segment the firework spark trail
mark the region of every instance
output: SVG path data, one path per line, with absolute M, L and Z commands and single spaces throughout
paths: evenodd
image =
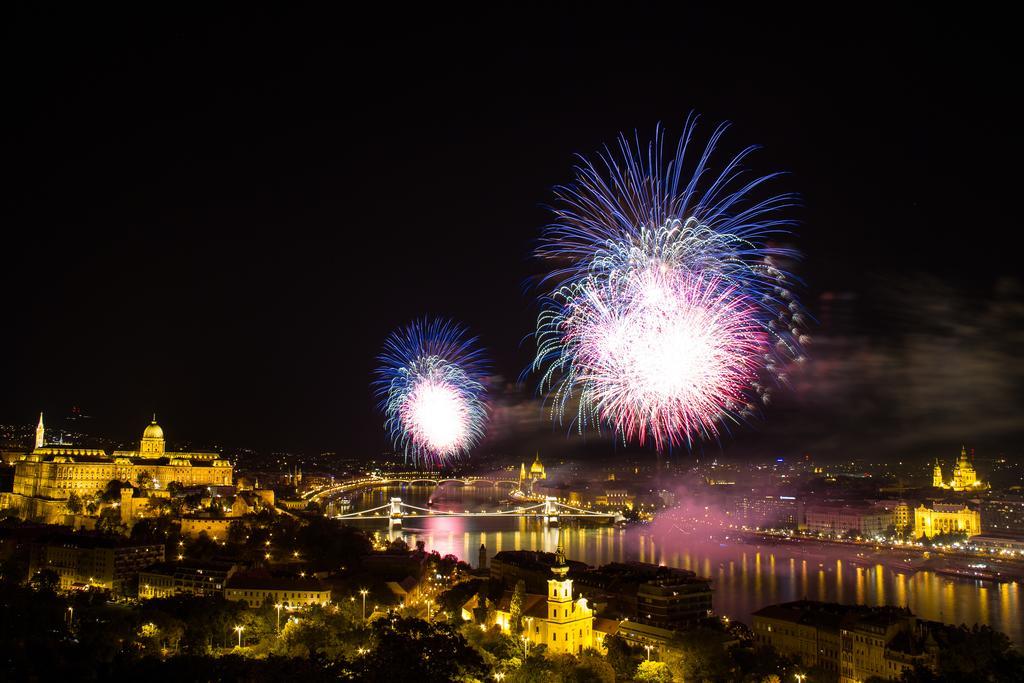
M 424 319 L 392 333 L 385 342 L 373 384 L 380 406 L 386 417 L 385 426 L 396 446 L 416 463 L 426 462 L 437 465 L 468 452 L 482 437 L 487 416 L 486 393 L 483 381 L 487 365 L 475 338 L 469 338 L 465 328 L 448 320 Z
M 788 232 L 793 222 L 780 215 L 797 201 L 789 193 L 753 200 L 760 187 L 779 174 L 748 178 L 742 166 L 752 147 L 729 160 L 717 175 L 710 172 L 711 154 L 727 126 L 718 126 L 690 169 L 687 162 L 697 117 L 689 117 L 673 158 L 663 161 L 663 133 L 659 130 L 645 152 L 639 143 L 620 136 L 618 155 L 605 148 L 598 166 L 582 158 L 573 184 L 557 188 L 556 222 L 546 229 L 537 254 L 555 266 L 543 282 L 552 289 L 542 297 L 536 336 L 538 346 L 533 368 L 541 373 L 540 389 L 549 393 L 554 418 L 562 420 L 569 405 L 578 400 L 574 421 L 578 428 L 609 426 L 625 440 L 652 441 L 657 449 L 718 435 L 723 424 L 748 418 L 770 400 L 773 387 L 785 381 L 788 367 L 803 360 L 805 314 L 792 292 L 792 277 L 777 264 L 798 255 L 792 250 L 766 243 Z

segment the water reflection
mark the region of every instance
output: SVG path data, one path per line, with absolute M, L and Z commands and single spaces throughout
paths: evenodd
M 1007 633 L 1016 643 L 1024 644 L 1024 625 L 1021 620 L 1021 584 L 995 584 L 945 577 L 930 572 L 902 573 L 877 564 L 866 567 L 828 555 L 824 550 L 776 546 L 707 543 L 681 536 L 654 538 L 645 527 L 624 529 L 605 526 L 585 528 L 563 527 L 560 537 L 569 557 L 595 566 L 614 561 L 638 560 L 686 568 L 713 579 L 715 612 L 749 622 L 750 613 L 767 604 L 804 598 L 874 605 L 891 604 L 906 606 L 923 618 L 958 624 L 986 623 Z M 479 546 L 485 543 L 489 556 L 506 549 L 535 549 L 553 552 L 559 541 L 559 530 L 528 519 L 417 517 L 406 519 L 404 528 L 395 532 L 411 544 L 422 539 L 428 549 L 454 554 L 476 566 Z M 365 492 L 352 499 L 356 510 L 376 507 L 395 495 L 415 505 L 424 505 L 431 497 L 438 510 L 497 509 L 508 492 L 492 488 L 464 489 L 456 484 L 435 492 L 434 487 L 404 486 Z M 366 528 L 388 533 L 382 521 L 358 523 Z

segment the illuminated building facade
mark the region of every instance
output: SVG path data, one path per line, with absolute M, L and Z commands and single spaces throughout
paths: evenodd
M 266 603 L 283 605 L 287 610 L 315 605 L 327 606 L 330 602 L 331 590 L 315 578 L 274 577 L 264 573 L 255 572 L 238 573 L 228 579 L 224 592 L 225 600 L 246 602 L 249 607 L 256 608 Z
M 141 569 L 164 560 L 165 548 L 163 544 L 132 544 L 122 539 L 77 533 L 61 535 L 34 543 L 30 546 L 29 578 L 43 570 L 52 570 L 59 578 L 59 587 L 63 590 L 94 587 L 110 590 L 116 594 L 123 595 Z
M 146 473 L 156 489 L 164 488 L 173 481 L 187 486 L 231 485 L 233 477 L 233 466 L 216 452 L 166 452 L 163 430 L 155 419 L 144 430 L 138 451 L 114 451 L 111 456 L 102 450 L 60 445 L 46 445 L 43 421 L 41 415 L 33 451 L 16 463 L 12 493 L 0 499 L 0 506 L 15 510 L 24 517 L 58 523 L 66 512 L 64 503 L 72 494 L 91 495 L 103 490 L 110 480 L 136 482 L 140 474 Z
M 930 538 L 941 533 L 966 533 L 969 537 L 981 534 L 981 519 L 980 512 L 962 504 L 934 504 L 930 509 L 923 504 L 915 509 L 914 534 L 918 539 L 922 536 Z
M 985 531 L 993 531 L 1001 533 L 1007 533 L 1024 534 L 1024 496 L 1003 494 L 1004 495 L 987 499 L 981 501 L 980 511 Z
M 881 506 L 825 505 L 807 506 L 803 528 L 816 533 L 844 534 L 854 532 L 865 537 L 884 535 L 889 527 L 895 524 L 896 518 L 895 511 Z
M 858 683 L 867 679 L 900 680 L 903 673 L 919 665 L 932 665 L 936 655 L 934 643 L 925 627 L 906 609 L 888 607 L 874 608 L 804 600 L 765 607 L 753 614 L 753 628 L 755 640 L 758 644 L 770 645 L 784 655 L 797 659 L 803 667 L 820 669 L 838 677 L 840 683 Z
M 227 581 L 237 569 L 236 565 L 224 563 L 189 561 L 159 562 L 139 572 L 138 579 L 138 596 L 142 599 L 171 597 L 183 594 L 206 596 L 222 595 Z

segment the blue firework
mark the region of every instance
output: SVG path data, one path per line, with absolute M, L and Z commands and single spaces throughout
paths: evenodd
M 487 417 L 485 375 L 489 365 L 475 337 L 470 337 L 465 327 L 447 319 L 423 318 L 395 331 L 386 340 L 375 375 L 373 386 L 381 409 L 385 415 L 385 426 L 394 444 L 414 461 L 440 464 L 451 458 L 466 454 L 482 438 Z

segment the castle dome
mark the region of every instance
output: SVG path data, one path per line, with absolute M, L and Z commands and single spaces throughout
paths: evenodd
M 144 429 L 143 438 L 148 439 L 163 439 L 164 435 L 163 430 L 157 422 L 154 415 L 153 421 Z

